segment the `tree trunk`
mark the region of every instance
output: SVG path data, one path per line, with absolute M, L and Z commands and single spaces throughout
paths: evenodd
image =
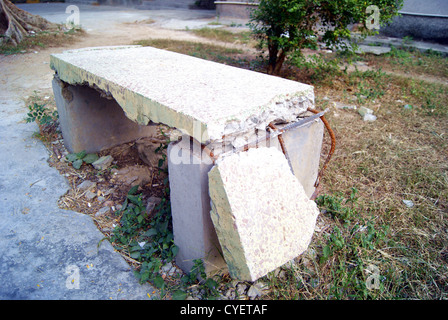
M 17 7 L 8 0 L 0 0 L 0 45 L 5 44 L 10 44 L 15 46 L 22 41 L 25 37 L 29 35 L 31 31 L 37 32 L 56 28 L 56 25 L 39 16 L 31 14 Z
M 282 49 L 278 50 L 278 46 L 274 45 L 269 45 L 268 48 L 269 54 L 269 58 L 267 72 L 270 75 L 279 75 L 281 69 L 284 62 L 286 58 L 286 54 L 284 50 Z

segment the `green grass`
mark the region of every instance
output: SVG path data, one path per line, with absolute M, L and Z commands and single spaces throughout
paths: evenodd
M 180 40 L 160 39 L 152 39 L 148 40 L 143 40 L 135 41 L 133 44 L 145 46 L 150 46 L 162 49 L 189 55 L 199 58 L 243 68 L 253 69 L 258 67 L 259 62 L 258 60 L 248 59 L 246 55 L 242 49 L 229 48 L 217 45 L 208 44 L 197 42 L 184 41 Z
M 252 41 L 250 31 L 233 32 L 217 28 L 200 28 L 202 29 L 197 29 L 190 31 L 198 36 L 209 39 L 222 42 L 233 43 L 248 44 Z
M 375 55 L 368 55 L 363 58 L 370 64 L 378 68 L 386 68 L 405 73 L 416 75 L 430 75 L 430 76 L 446 78 L 448 77 L 448 63 L 447 59 L 442 57 L 439 53 L 432 51 L 423 52 L 411 48 L 403 49 L 392 47 L 390 52 L 384 55 L 377 56 Z

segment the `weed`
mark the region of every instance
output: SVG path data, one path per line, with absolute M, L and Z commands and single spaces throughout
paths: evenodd
M 208 278 L 205 272 L 205 268 L 201 259 L 197 259 L 193 260 L 194 264 L 189 273 L 181 278 L 181 285 L 184 289 L 178 290 L 186 293 L 186 288 L 187 288 L 198 283 L 199 288 L 202 290 L 203 294 L 206 298 L 213 299 L 219 295 L 219 291 L 217 290 L 218 282 L 212 278 Z M 202 279 L 198 282 L 198 279 Z
M 429 50 L 425 52 L 421 52 L 411 47 L 407 48 L 401 48 L 391 47 L 391 51 L 388 53 L 380 56 L 372 55 L 365 55 L 365 58 L 368 64 L 377 68 L 389 69 L 407 74 L 422 76 L 423 75 L 434 77 L 444 78 L 448 76 L 448 59 L 437 52 Z
M 80 169 L 83 163 L 90 164 L 91 164 L 100 158 L 97 156 L 99 155 L 92 153 L 87 154 L 85 150 L 82 151 L 77 153 L 71 153 L 66 155 L 66 159 L 72 164 L 73 168 L 78 169 Z
M 47 131 L 57 126 L 58 118 L 58 111 L 52 111 L 47 108 L 45 104 L 34 103 L 34 104 L 28 106 L 29 111 L 25 120 L 27 123 L 36 122 L 43 131 Z
M 355 93 L 354 93 L 360 103 L 364 103 L 367 101 L 374 101 L 379 98 L 383 96 L 387 87 L 387 75 L 380 69 L 378 70 L 360 71 L 356 70 L 350 74 L 348 82 L 352 85 L 356 85 L 357 89 Z
M 205 298 L 213 298 L 218 294 L 216 281 L 206 276 L 202 260 L 195 260 L 195 264 L 190 272 L 182 277 L 179 274 L 178 284 L 168 283 L 161 272 L 163 265 L 174 261 L 179 249 L 175 244 L 172 228 L 172 220 L 169 194 L 168 179 L 164 179 L 163 183 L 165 184 L 164 193 L 160 203 L 152 210 L 151 214 L 147 211 L 142 194 L 138 192 L 139 186 L 134 186 L 129 190 L 120 210 L 115 213 L 118 217 L 119 225 L 115 227 L 110 240 L 116 249 L 139 263 L 134 273 L 140 283 L 150 282 L 156 287 L 160 289 L 162 298 L 168 292 L 173 299 L 185 299 L 188 294 L 188 287 L 195 285 L 201 289 Z M 162 154 L 167 147 L 169 141 L 168 136 L 161 132 L 167 139 L 167 143 L 161 145 L 154 152 Z M 158 164 L 160 174 L 164 171 L 164 163 L 167 157 L 162 157 Z M 198 283 L 199 278 L 203 279 Z
M 138 184 L 129 190 L 127 197 L 120 210 L 115 213 L 120 216 L 120 225 L 115 228 L 111 240 L 116 249 L 127 252 L 131 258 L 140 262 L 140 268 L 134 272 L 141 283 L 148 281 L 152 281 L 157 288 L 164 288 L 164 280 L 160 274 L 160 270 L 163 261 L 171 261 L 177 253 L 178 249 L 174 244 L 173 239 L 173 235 L 170 226 L 171 218 L 169 202 L 164 198 L 159 205 L 155 206 L 156 214 L 150 219 L 147 211 L 142 199 L 142 195 L 137 193 L 138 189 Z

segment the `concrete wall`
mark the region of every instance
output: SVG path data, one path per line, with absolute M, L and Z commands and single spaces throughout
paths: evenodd
M 385 36 L 402 38 L 406 36 L 411 37 L 415 40 L 431 41 L 443 44 L 448 44 L 448 1 L 444 0 L 428 0 L 424 1 L 418 0 L 405 0 L 403 6 L 400 10 L 401 16 L 395 17 L 391 24 L 380 29 L 380 34 Z
M 257 7 L 257 3 L 250 1 L 215 1 L 217 16 L 222 17 L 230 17 L 244 19 L 249 19 L 251 10 Z
M 65 3 L 74 4 L 98 4 L 102 5 L 121 6 L 133 6 L 142 4 L 142 0 L 65 0 Z

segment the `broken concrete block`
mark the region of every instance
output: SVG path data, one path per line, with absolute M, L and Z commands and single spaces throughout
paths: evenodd
M 315 190 L 315 186 L 314 185 L 318 175 L 320 162 L 320 157 L 325 128 L 323 122 L 319 119 L 308 124 L 304 127 L 296 128 L 287 131 L 282 134 L 289 157 L 291 162 L 291 166 L 295 175 L 304 189 L 308 197 L 311 197 Z M 277 144 L 277 149 L 281 150 L 277 137 L 275 141 L 271 141 L 271 143 Z
M 375 115 L 371 114 L 366 114 L 363 116 L 363 120 L 366 121 L 374 121 L 378 118 Z
M 283 153 L 275 148 L 266 148 L 262 147 L 231 155 L 222 159 L 209 172 L 209 189 L 212 209 L 211 216 L 231 276 L 236 279 L 254 281 L 301 254 L 308 246 L 311 240 L 319 211 L 314 201 L 309 200 L 302 186 L 292 172 Z
M 103 170 L 109 167 L 112 163 L 114 159 L 113 158 L 111 155 L 106 155 L 108 156 L 103 156 L 99 158 L 99 159 L 92 163 L 93 167 L 98 170 Z

